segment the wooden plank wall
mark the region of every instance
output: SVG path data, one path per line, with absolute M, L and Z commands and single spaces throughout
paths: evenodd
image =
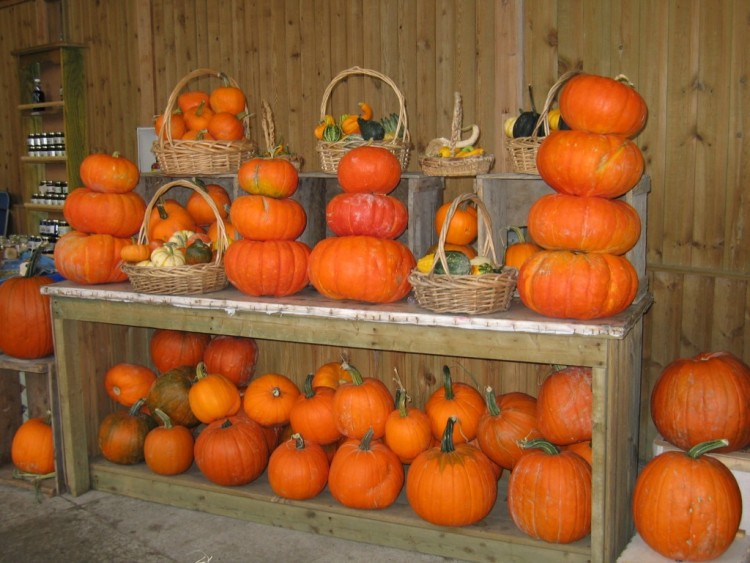
M 750 335 L 748 314 L 750 261 L 750 203 L 745 179 L 750 167 L 750 154 L 743 137 L 750 123 L 747 77 L 750 73 L 750 3 L 743 0 L 696 2 L 633 0 L 269 0 L 223 2 L 219 10 L 210 0 L 133 0 L 129 2 L 63 0 L 66 40 L 86 44 L 90 142 L 93 149 L 136 155 L 135 127 L 148 125 L 153 115 L 162 111 L 176 82 L 195 67 L 219 68 L 234 77 L 247 92 L 254 112 L 254 138 L 263 143 L 258 117 L 261 98 L 272 104 L 278 134 L 306 159 L 305 170 L 319 169 L 311 130 L 319 118 L 323 92 L 337 72 L 355 65 L 380 71 L 392 79 L 404 95 L 414 149 L 410 169 L 418 170 L 417 155 L 431 138 L 449 133 L 454 89 L 463 92 L 465 121 L 482 125 L 482 144 L 499 158 L 495 171 L 510 170 L 503 146 L 502 122 L 520 107 L 528 108 L 526 85 L 532 83 L 539 106 L 558 75 L 572 67 L 607 75 L 627 74 L 645 98 L 651 110 L 648 125 L 637 141 L 644 153 L 652 183 L 648 224 L 648 269 L 655 303 L 645 319 L 642 454 L 647 455 L 654 431 L 648 417 L 648 393 L 661 370 L 672 360 L 706 350 L 728 349 L 750 363 Z M 0 109 L 11 128 L 0 129 L 0 168 L 12 193 L 19 182 L 17 118 L 13 112 L 16 91 L 10 50 L 48 41 L 35 15 L 46 4 L 36 0 L 0 0 L 0 86 L 9 93 L 10 103 Z M 387 85 L 358 77 L 336 86 L 330 100 L 332 113 L 355 111 L 358 100 L 369 100 L 379 115 L 397 109 Z M 447 181 L 446 198 L 471 189 L 471 181 Z

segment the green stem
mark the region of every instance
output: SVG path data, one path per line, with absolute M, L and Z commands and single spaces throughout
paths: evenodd
M 129 411 L 130 416 L 137 416 L 139 413 L 142 407 L 146 402 L 146 398 L 144 397 L 145 398 L 141 398 L 134 403 L 131 407 Z
M 542 449 L 546 453 L 550 455 L 556 455 L 560 453 L 559 449 L 554 445 L 548 441 L 543 438 L 538 438 L 530 440 L 523 440 L 519 442 L 519 446 L 523 449 L 530 449 L 535 448 Z
M 352 378 L 352 383 L 357 386 L 363 384 L 363 378 L 360 372 L 354 367 L 349 364 L 346 360 L 342 360 L 342 367 L 351 374 Z
M 315 395 L 315 391 L 312 385 L 314 374 L 313 373 L 309 373 L 306 378 L 304 384 L 303 388 L 304 394 L 307 399 L 311 399 Z
M 450 416 L 447 420 L 446 425 L 441 440 L 441 453 L 450 453 L 455 451 L 455 447 L 453 437 L 453 431 L 455 423 L 457 419 L 455 416 Z
M 170 417 L 159 408 L 155 408 L 154 413 L 158 418 L 162 421 L 164 428 L 171 429 L 173 425 Z
M 361 440 L 359 445 L 359 449 L 363 451 L 370 451 L 370 447 L 371 441 L 374 435 L 374 430 L 371 426 Z
M 719 439 L 715 440 L 712 440 L 700 443 L 692 447 L 686 454 L 693 459 L 696 459 L 710 451 L 727 446 L 730 442 L 726 439 Z
M 395 405 L 399 412 L 399 415 L 403 418 L 407 418 L 408 414 L 406 403 L 407 395 L 406 390 L 402 388 L 397 388 L 395 394 Z
M 500 415 L 501 411 L 497 403 L 493 388 L 490 386 L 485 387 L 485 400 L 490 416 L 496 417 Z
M 449 367 L 445 364 L 443 367 L 444 382 L 445 398 L 447 400 L 453 400 L 455 396 L 454 394 L 451 375 Z

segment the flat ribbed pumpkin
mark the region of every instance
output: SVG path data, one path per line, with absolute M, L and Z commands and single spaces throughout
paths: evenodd
M 110 235 L 96 234 L 90 235 L 76 231 L 71 231 L 59 239 L 56 243 L 54 251 L 54 260 L 57 271 L 65 278 L 79 284 L 101 284 L 119 282 L 127 280 L 127 275 L 120 269 L 121 255 L 122 248 L 132 243 L 128 238 L 114 237 Z
M 118 237 L 129 237 L 137 233 L 141 226 L 146 208 L 146 204 L 141 195 L 135 192 L 117 193 L 99 192 L 86 188 L 77 188 L 68 194 L 63 207 L 63 214 L 72 229 L 89 234 L 106 234 Z
M 260 241 L 277 240 L 294 240 L 302 234 L 305 228 L 307 217 L 303 206 L 295 200 L 287 198 L 280 199 L 259 195 L 245 195 L 234 199 L 230 209 L 230 222 L 245 239 Z
M 298 241 L 256 241 L 243 239 L 230 244 L 224 257 L 224 264 L 228 280 L 238 289 L 244 293 L 255 296 L 271 296 L 278 297 L 294 294 L 305 288 L 308 283 L 308 259 L 310 251 L 306 244 Z
M 366 193 L 342 193 L 333 197 L 326 206 L 326 221 L 328 226 L 336 236 L 364 235 L 390 239 L 396 239 L 404 232 L 408 224 L 408 211 L 404 203 L 392 196 L 382 194 Z

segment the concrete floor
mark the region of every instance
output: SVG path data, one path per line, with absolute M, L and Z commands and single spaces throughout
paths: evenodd
M 335 563 L 366 561 L 370 563 L 446 563 L 454 560 L 289 530 L 152 503 L 96 491 L 90 491 L 78 497 L 63 495 L 52 497 L 37 495 L 31 490 L 0 484 L 0 562 L 27 563 L 142 563 L 256 563 L 317 562 Z

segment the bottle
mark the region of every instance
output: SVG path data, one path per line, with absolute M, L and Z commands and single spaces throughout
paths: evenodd
M 41 79 L 35 77 L 34 81 L 34 85 L 32 93 L 32 103 L 44 103 L 46 100 L 45 95 L 41 88 Z M 37 111 L 44 111 L 44 108 L 33 108 Z

